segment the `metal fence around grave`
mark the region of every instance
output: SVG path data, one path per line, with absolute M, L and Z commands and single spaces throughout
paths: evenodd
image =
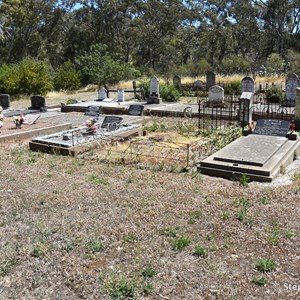
M 199 129 L 216 129 L 224 126 L 233 125 L 241 126 L 242 121 L 240 116 L 246 116 L 245 107 L 240 108 L 240 97 L 234 96 L 226 96 L 223 102 L 218 104 L 210 103 L 208 98 L 197 96 L 198 108 L 198 125 Z M 252 109 L 252 117 L 254 121 L 261 119 L 279 119 L 292 121 L 295 117 L 295 107 L 285 106 L 285 103 L 271 103 L 267 101 L 264 94 L 258 94 L 254 96 L 253 106 L 249 109 Z

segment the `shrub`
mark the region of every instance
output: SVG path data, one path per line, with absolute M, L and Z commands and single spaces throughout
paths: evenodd
M 11 65 L 3 64 L 0 69 L 0 87 L 1 93 L 13 95 L 16 95 L 20 94 L 20 79 L 19 75 L 18 66 L 16 65 Z
M 53 80 L 53 85 L 55 90 L 75 90 L 79 88 L 80 88 L 81 82 L 81 74 L 80 72 L 75 70 L 70 61 L 68 61 L 59 67 L 55 73 Z
M 180 94 L 177 90 L 173 85 L 160 85 L 160 95 L 163 101 L 170 102 L 175 102 L 179 100 Z
M 268 102 L 275 103 L 279 103 L 283 102 L 284 98 L 284 94 L 280 89 L 280 88 L 276 86 L 272 86 L 271 88 L 266 91 L 266 98 Z
M 233 81 L 225 85 L 224 92 L 227 95 L 233 95 L 233 94 L 237 95 L 241 94 L 242 88 L 242 83 L 239 81 Z
M 19 87 L 20 87 L 19 94 L 31 95 L 35 94 L 46 95 L 47 92 L 51 90 L 52 86 L 50 78 L 50 74 L 48 65 L 46 63 L 29 58 L 25 58 L 22 62 L 19 63 L 18 67 L 19 77 L 20 82 Z

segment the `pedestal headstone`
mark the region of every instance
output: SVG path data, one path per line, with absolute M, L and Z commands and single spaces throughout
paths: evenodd
M 287 134 L 289 130 L 290 122 L 286 120 L 268 119 L 258 119 L 256 123 L 256 128 L 255 126 L 254 134 L 262 135 L 275 136 L 279 136 L 286 137 Z
M 217 85 L 213 85 L 215 86 L 210 87 L 208 93 L 209 102 L 215 104 L 222 104 L 224 101 L 224 89 L 221 87 Z
M 206 76 L 206 88 L 208 89 L 213 86 L 217 84 L 216 83 L 215 77 L 216 77 L 215 73 L 211 71 L 207 71 Z
M 140 105 L 132 104 L 134 105 L 130 105 L 128 111 L 128 115 L 137 116 L 142 116 L 143 114 L 144 106 Z
M 240 98 L 240 121 L 246 124 L 243 125 L 245 125 L 251 123 L 252 119 L 253 100 L 253 93 L 251 92 L 243 92 Z
M 248 76 L 242 79 L 242 93 L 245 92 L 253 93 L 254 95 L 255 89 L 255 83 L 253 78 Z
M 0 106 L 4 109 L 6 109 L 10 107 L 10 95 L 6 94 L 1 94 L 0 97 Z
M 106 89 L 101 88 L 101 89 L 98 90 L 98 101 L 102 101 L 107 98 L 107 93 Z
M 117 101 L 120 102 L 125 102 L 125 94 L 124 89 L 118 89 L 117 93 L 118 97 Z
M 286 83 L 286 87 L 285 102 L 286 106 L 293 106 L 295 105 L 296 95 L 297 88 L 299 84 L 299 80 L 297 75 L 295 74 L 290 74 L 287 78 Z
M 181 83 L 181 77 L 179 75 L 175 75 L 173 78 L 173 84 L 176 89 L 180 91 L 181 91 L 182 88 Z
M 151 78 L 150 83 L 150 94 L 148 99 L 147 100 L 147 104 L 159 104 L 160 102 L 159 86 L 159 82 L 158 78 L 154 76 L 154 77 Z
M 29 109 L 43 110 L 44 109 L 46 104 L 45 101 L 45 97 L 44 97 L 40 95 L 35 95 L 31 97 L 31 107 Z

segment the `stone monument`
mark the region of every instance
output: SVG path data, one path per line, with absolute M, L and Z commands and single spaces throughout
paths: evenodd
M 212 105 L 219 105 L 224 103 L 224 89 L 220 86 L 216 85 L 209 87 L 208 93 L 209 103 Z
M 176 89 L 180 91 L 182 90 L 181 79 L 182 78 L 178 75 L 175 75 L 173 78 L 173 84 Z
M 6 109 L 10 107 L 10 95 L 6 94 L 1 94 L 0 97 L 0 106 L 4 109 Z
M 32 96 L 31 97 L 31 107 L 28 109 L 40 110 L 44 110 L 46 105 L 45 101 L 45 97 L 44 97 L 40 95 L 34 95 Z
M 287 77 L 286 84 L 285 103 L 286 106 L 295 106 L 296 96 L 296 92 L 299 85 L 299 80 L 297 75 L 295 74 L 291 74 Z
M 98 91 L 98 101 L 102 101 L 107 98 L 107 90 L 103 88 L 100 88 Z
M 120 102 L 125 102 L 125 90 L 123 89 L 118 89 L 117 92 L 118 96 L 117 101 Z
M 255 83 L 253 78 L 248 76 L 242 79 L 242 93 L 245 92 L 249 92 L 254 94 L 255 92 Z
M 159 81 L 157 77 L 153 76 L 150 81 L 150 92 L 149 96 L 147 100 L 147 104 L 159 104 L 161 101 L 159 91 Z
M 216 85 L 216 77 L 215 73 L 211 71 L 207 71 L 206 74 L 206 88 L 208 89 L 213 86 Z

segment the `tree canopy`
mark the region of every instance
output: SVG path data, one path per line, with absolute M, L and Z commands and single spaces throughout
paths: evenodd
M 158 73 L 168 76 L 177 73 L 185 75 L 196 75 L 210 68 L 223 73 L 242 72 L 256 73 L 272 70 L 277 72 L 300 71 L 300 0 L 234 0 L 230 1 L 218 0 L 82 0 L 1 0 L 0 5 L 0 64 L 10 64 L 17 63 L 28 57 L 45 61 L 53 68 L 57 69 L 66 62 L 72 62 L 77 69 L 88 69 L 84 62 L 97 63 L 97 58 L 92 58 L 96 49 L 105 49 L 106 53 L 99 61 L 97 78 L 90 74 L 91 82 L 100 78 L 103 67 L 109 65 L 118 70 L 118 74 L 122 73 L 121 69 L 126 65 L 131 65 L 145 74 Z M 265 66 L 270 62 L 274 64 L 274 58 L 281 60 L 274 66 Z

